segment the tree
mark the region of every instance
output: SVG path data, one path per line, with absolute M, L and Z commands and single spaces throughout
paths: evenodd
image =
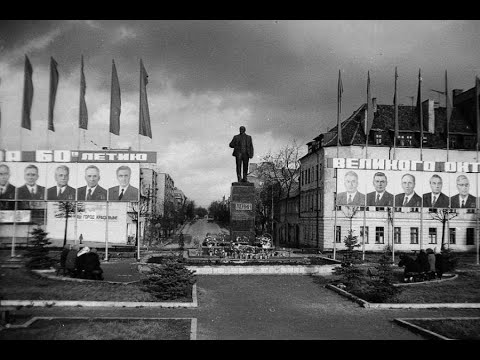
M 438 211 L 433 211 L 429 212 L 432 219 L 439 221 L 442 223 L 442 232 L 441 247 L 441 251 L 444 251 L 446 249 L 445 244 L 445 231 L 446 223 L 450 220 L 458 216 L 458 213 L 454 212 L 452 212 L 452 210 L 444 208 L 445 209 L 434 209 Z
M 222 201 L 215 201 L 210 204 L 210 205 L 208 209 L 209 214 L 217 221 L 222 224 L 227 225 L 229 222 L 230 216 L 230 212 L 226 203 Z
M 352 230 L 352 221 L 359 209 L 359 207 L 357 206 L 342 206 L 342 211 L 347 218 L 349 218 L 350 224 L 349 233 L 350 235 L 353 231 Z
M 32 246 L 27 248 L 27 252 L 26 255 L 29 259 L 26 264 L 26 267 L 30 269 L 48 269 L 55 264 L 55 260 L 48 255 L 49 251 L 46 247 L 47 245 L 51 244 L 50 239 L 47 237 L 48 233 L 44 231 L 41 227 L 38 226 L 30 232 L 33 238 L 31 242 Z
M 79 212 L 83 212 L 85 209 L 84 203 L 80 202 L 74 203 L 76 202 L 62 201 L 57 203 L 56 202 L 57 211 L 55 214 L 55 218 L 65 218 L 65 224 L 64 235 L 63 246 L 65 246 L 67 242 L 68 219 L 75 215 L 75 209 L 77 209 L 77 213 Z
M 262 164 L 256 168 L 260 176 L 264 181 L 263 193 L 261 192 L 259 197 L 263 204 L 258 208 L 263 211 L 264 216 L 269 209 L 270 216 L 274 210 L 274 204 L 279 202 L 280 198 L 290 198 L 295 185 L 298 181 L 300 170 L 301 148 L 294 139 L 293 143 L 285 146 L 281 150 L 274 154 L 270 153 L 262 157 Z M 285 222 L 287 221 L 285 212 Z M 288 222 L 284 225 L 288 227 Z
M 202 218 L 206 215 L 208 214 L 208 210 L 200 206 L 196 208 L 195 209 L 195 215 L 197 215 L 201 218 Z

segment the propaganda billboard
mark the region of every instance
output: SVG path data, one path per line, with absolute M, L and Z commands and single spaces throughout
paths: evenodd
M 327 160 L 327 167 L 337 168 L 337 188 L 336 205 L 388 207 L 425 208 L 460 208 L 473 209 L 477 207 L 478 187 L 478 178 L 480 170 L 480 163 L 416 161 L 404 160 L 332 158 Z
M 44 163 L 22 162 L 1 162 L 0 167 L 0 202 L 17 201 L 25 202 L 60 201 L 95 201 L 134 202 L 139 201 L 140 169 L 140 163 L 83 163 Z

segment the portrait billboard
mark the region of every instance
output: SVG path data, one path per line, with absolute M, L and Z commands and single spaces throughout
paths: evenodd
M 397 173 L 390 171 L 379 171 L 369 170 L 364 172 L 359 177 L 365 177 L 367 186 L 367 206 L 382 207 L 389 207 L 393 206 L 395 192 L 394 189 L 394 184 L 396 181 Z
M 449 176 L 450 202 L 450 208 L 476 208 L 477 204 L 477 193 L 476 178 L 477 174 L 467 173 L 450 173 Z
M 365 199 L 366 181 L 365 176 L 359 176 L 361 173 L 362 175 L 366 172 L 360 172 L 351 170 L 343 169 L 339 169 L 337 173 L 337 190 L 336 205 L 359 206 L 365 206 Z
M 62 164 L 56 163 L 47 163 L 47 174 L 48 174 L 46 182 L 47 187 L 46 200 L 49 201 L 72 201 L 76 200 L 77 176 L 77 164 L 73 163 L 66 163 Z
M 79 163 L 77 171 L 77 201 L 101 201 L 124 202 L 132 202 L 139 201 L 139 185 L 140 165 L 137 163 L 126 163 L 122 164 L 114 163 Z
M 423 173 L 423 194 L 422 199 L 424 208 L 448 208 L 450 203 L 450 181 L 448 173 L 434 172 L 432 173 Z

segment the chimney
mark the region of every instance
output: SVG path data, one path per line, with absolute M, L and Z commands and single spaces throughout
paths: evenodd
M 427 124 L 427 132 L 432 133 L 432 135 L 435 131 L 435 104 L 434 100 L 432 100 L 428 99 L 424 101 L 422 105 L 423 111 L 428 113 Z
M 372 103 L 373 113 L 376 113 L 377 111 L 377 100 L 376 98 L 372 98 Z

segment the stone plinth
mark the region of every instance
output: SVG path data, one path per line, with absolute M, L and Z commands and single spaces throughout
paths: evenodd
M 255 188 L 253 183 L 243 182 L 234 182 L 231 187 L 230 202 L 230 232 L 232 241 L 236 241 L 236 238 L 240 236 L 247 236 L 249 240 L 252 244 L 255 237 Z

